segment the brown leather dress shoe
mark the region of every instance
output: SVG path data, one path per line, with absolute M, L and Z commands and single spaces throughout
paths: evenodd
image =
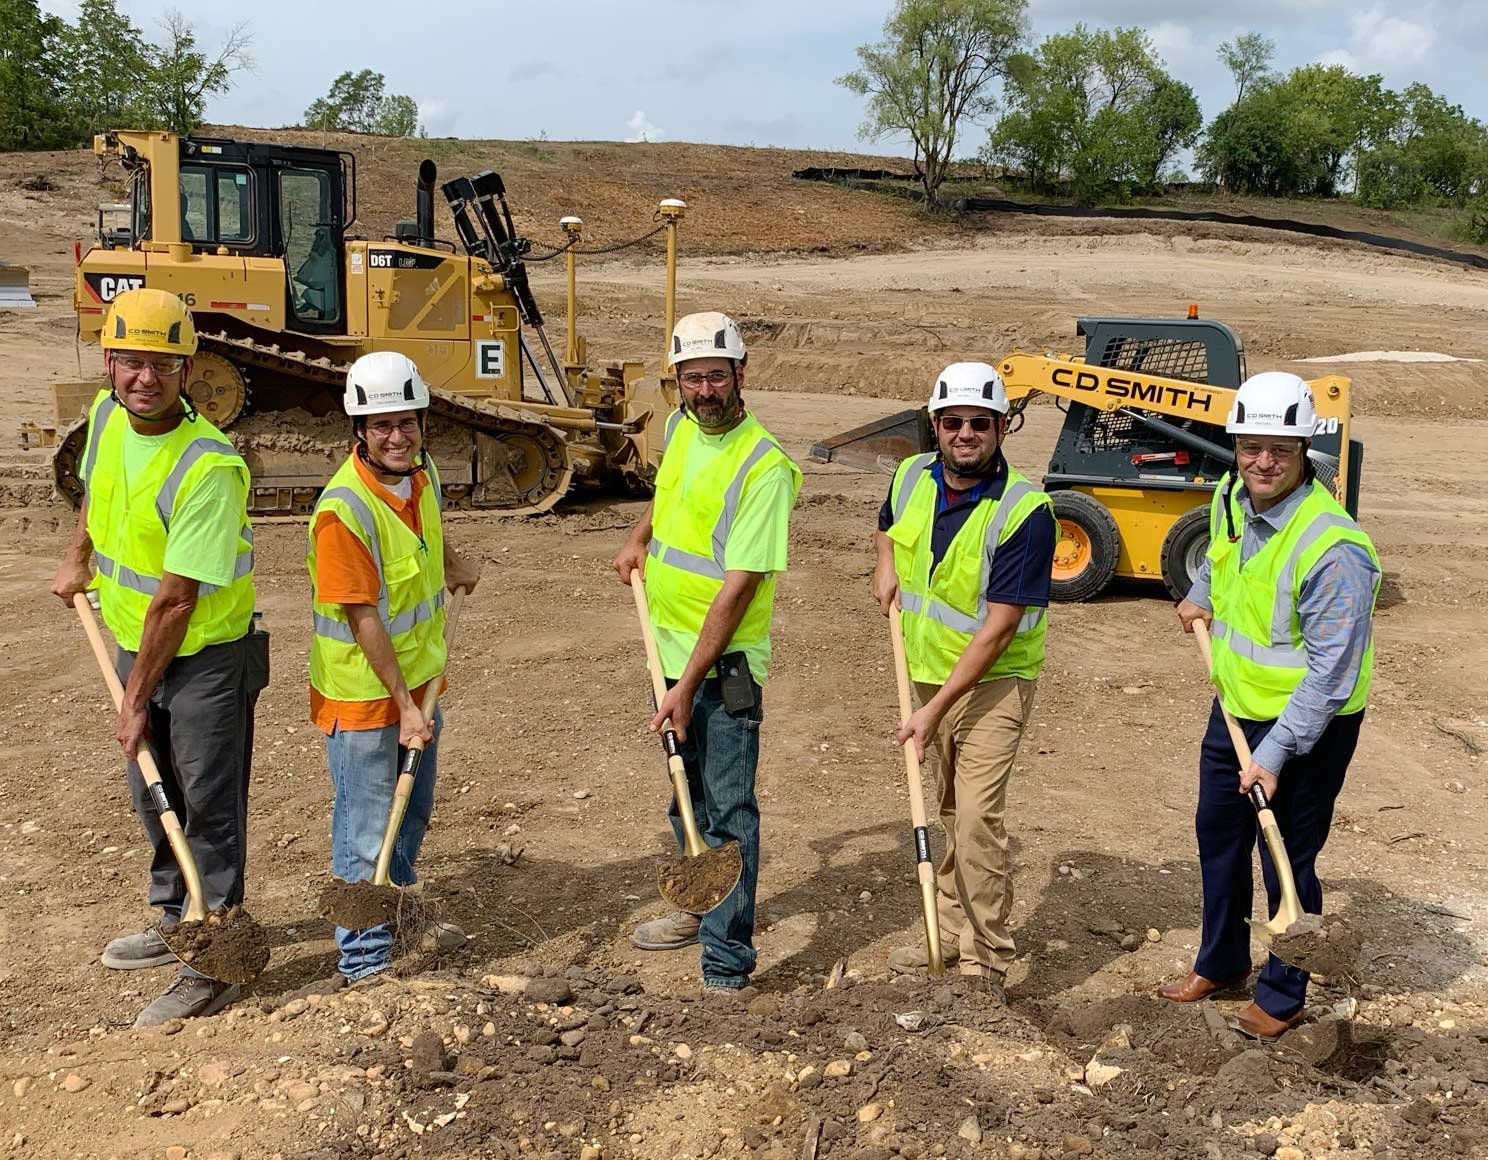
M 1303 1017 L 1303 1012 L 1299 1012 L 1287 1020 L 1276 1019 L 1253 1002 L 1227 1021 L 1233 1029 L 1252 1038 L 1264 1040 L 1273 1040 L 1300 1022 Z
M 1158 994 L 1163 998 L 1174 1002 L 1185 1003 L 1197 1002 L 1215 993 L 1233 989 L 1242 985 L 1249 979 L 1249 973 L 1230 980 L 1222 981 L 1209 980 L 1191 971 L 1184 980 L 1169 983 L 1159 987 Z

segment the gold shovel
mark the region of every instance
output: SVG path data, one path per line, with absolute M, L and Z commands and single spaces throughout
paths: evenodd
M 238 984 L 252 982 L 265 968 L 271 952 L 266 932 L 239 906 L 207 911 L 199 870 L 177 815 L 168 800 L 154 756 L 147 742 L 138 748 L 137 763 L 186 885 L 188 904 L 180 922 L 171 928 L 157 928 L 157 932 L 173 955 L 199 973 L 217 981 Z M 86 594 L 76 592 L 72 600 L 117 710 L 122 706 L 124 691 Z
M 366 882 L 348 883 L 338 880 L 326 887 L 320 898 L 320 913 L 338 926 L 350 930 L 364 930 L 393 921 L 397 916 L 406 889 L 391 882 L 391 863 L 397 839 L 415 783 L 425 744 L 422 738 L 416 737 L 408 744 L 395 788 L 373 878 Z M 462 587 L 453 592 L 447 606 L 444 635 L 447 653 L 445 670 L 427 683 L 421 707 L 424 718 L 433 720 L 443 676 L 447 674 L 458 617 L 466 590 Z
M 1281 892 L 1281 898 L 1276 912 L 1268 922 L 1262 924 L 1247 918 L 1255 938 L 1270 950 L 1276 949 L 1277 940 L 1283 938 L 1304 915 L 1298 896 L 1290 861 L 1277 823 L 1263 788 L 1257 784 L 1251 787 L 1249 795 L 1256 809 L 1258 822 L 1274 866 Z M 1215 692 L 1242 771 L 1249 766 L 1252 756 L 1247 740 L 1239 725 Z M 1195 619 L 1192 627 L 1208 673 L 1212 681 L 1212 659 L 1208 625 L 1203 619 Z
M 939 926 L 935 872 L 932 865 L 923 799 L 920 763 L 912 737 L 902 747 L 907 777 L 917 870 L 926 935 L 928 958 L 928 973 L 933 976 L 944 973 L 943 953 Z M 889 617 L 896 675 L 901 726 L 912 714 L 913 710 L 900 611 L 897 601 L 891 605 Z
M 658 889 L 663 898 L 679 910 L 696 915 L 706 914 L 722 904 L 739 882 L 742 872 L 742 857 L 738 842 L 730 841 L 718 847 L 709 847 L 703 840 L 694 815 L 685 766 L 669 719 L 662 725 L 661 742 L 667 757 L 670 777 L 684 836 L 684 856 L 660 859 L 657 866 Z M 643 578 L 640 570 L 632 570 L 630 581 L 645 647 L 655 703 L 659 706 L 667 691 L 660 658 L 651 628 Z

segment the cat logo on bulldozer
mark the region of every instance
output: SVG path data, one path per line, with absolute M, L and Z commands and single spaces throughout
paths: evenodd
M 85 275 L 86 283 L 100 301 L 106 303 L 112 302 L 115 297 L 128 291 L 145 287 L 145 279 L 143 275 L 117 275 L 89 273 Z

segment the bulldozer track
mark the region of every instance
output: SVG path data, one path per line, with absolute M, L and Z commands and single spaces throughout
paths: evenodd
M 446 505 L 454 509 L 499 511 L 512 515 L 535 515 L 551 510 L 569 489 L 575 471 L 566 438 L 519 404 L 458 397 L 436 389 L 432 390 L 429 413 L 445 422 L 477 431 L 507 446 L 511 463 L 504 480 L 498 475 L 475 484 L 454 484 L 445 486 Z M 351 364 L 323 356 L 317 357 L 273 343 L 263 343 L 219 333 L 200 333 L 200 349 L 222 356 L 238 366 L 274 372 L 339 389 Z M 78 466 L 86 436 L 86 419 L 68 430 L 53 458 L 53 474 L 57 490 L 76 508 L 83 498 Z M 250 515 L 308 515 L 315 501 L 298 500 L 288 512 L 282 502 L 263 502 L 276 488 L 255 488 L 250 491 Z M 524 467 L 523 478 L 518 478 L 517 465 Z

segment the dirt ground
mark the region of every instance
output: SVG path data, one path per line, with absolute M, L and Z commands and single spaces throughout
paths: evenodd
M 744 256 L 722 244 L 682 267 L 683 308 L 717 305 L 745 319 L 752 404 L 806 471 L 779 596 L 760 773 L 765 852 L 759 895 L 757 995 L 742 1003 L 699 1001 L 696 953 L 639 954 L 625 940 L 633 923 L 660 913 L 653 860 L 667 849 L 665 763 L 646 732 L 647 682 L 630 601 L 608 566 L 639 505 L 581 494 L 542 518 L 453 518 L 449 535 L 484 566 L 455 645 L 434 821 L 419 864 L 431 901 L 470 935 L 465 950 L 437 957 L 412 950 L 399 980 L 328 996 L 292 994 L 334 970 L 334 947 L 314 905 L 328 874 L 329 787 L 320 737 L 307 720 L 303 526 L 265 522 L 256 536 L 260 601 L 273 636 L 273 680 L 260 701 L 250 820 L 249 907 L 270 932 L 274 957 L 242 1003 L 220 1017 L 146 1033 L 127 1029 L 170 972 L 109 973 L 96 960 L 106 939 L 144 924 L 145 848 L 128 803 L 104 691 L 78 628 L 46 590 L 72 514 L 46 499 L 44 456 L 10 449 L 15 423 L 49 413 L 48 382 L 92 372 L 98 352 L 75 346 L 65 287 L 91 184 L 80 169 L 77 188 L 27 200 L 9 177 L 0 192 L 7 256 L 33 262 L 41 309 L 0 315 L 1 472 L 14 482 L 0 502 L 0 644 L 4 656 L 0 759 L 0 1150 L 25 1157 L 809 1157 L 1428 1157 L 1488 1154 L 1488 811 L 1485 800 L 1488 532 L 1488 371 L 1483 363 L 1349 364 L 1366 452 L 1361 511 L 1384 562 L 1374 694 L 1322 867 L 1329 904 L 1364 930 L 1362 986 L 1315 986 L 1308 1021 L 1278 1044 L 1248 1050 L 1198 1009 L 1160 1003 L 1152 988 L 1191 965 L 1201 911 L 1192 825 L 1196 755 L 1208 702 L 1196 655 L 1160 589 L 1127 584 L 1096 603 L 1052 609 L 1048 662 L 1011 794 L 1018 954 L 1004 1011 L 951 983 L 890 983 L 884 957 L 920 929 L 902 765 L 889 739 L 896 706 L 885 623 L 869 601 L 870 535 L 887 478 L 803 461 L 813 440 L 898 408 L 951 359 L 1074 346 L 1077 316 L 1179 314 L 1190 300 L 1243 335 L 1252 371 L 1364 349 L 1418 349 L 1488 359 L 1488 277 L 1454 267 L 1237 231 L 1052 232 L 1011 221 L 966 238 L 886 242 L 868 255 Z M 659 348 L 659 271 L 649 259 L 593 265 L 583 298 L 592 349 L 643 357 Z M 1040 405 L 1008 445 L 1014 464 L 1039 476 L 1060 415 Z M 557 314 L 557 286 L 544 270 L 535 283 Z

